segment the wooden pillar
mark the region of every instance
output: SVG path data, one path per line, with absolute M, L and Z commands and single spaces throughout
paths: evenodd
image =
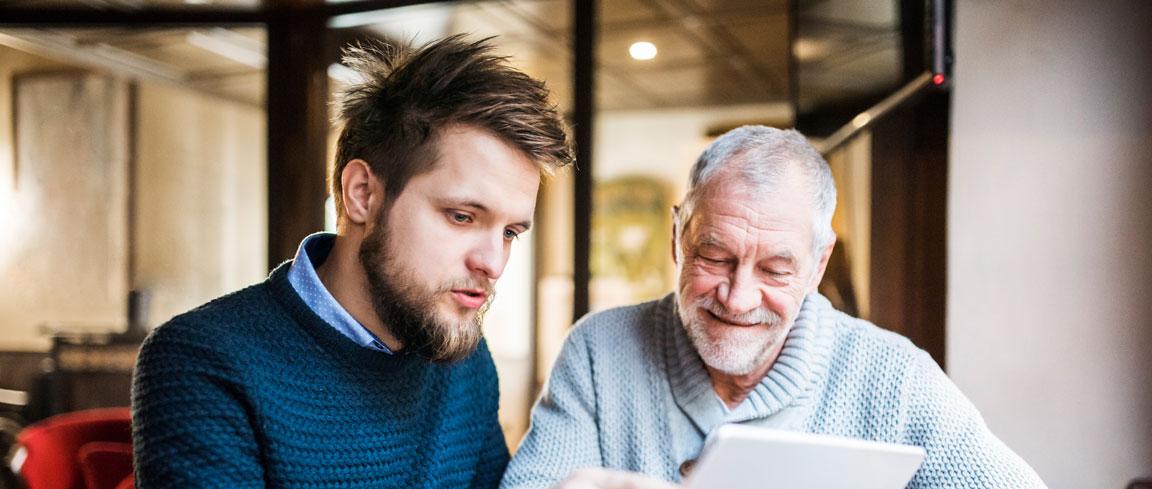
M 910 106 L 897 110 L 876 125 L 872 131 L 872 211 L 870 313 L 873 322 L 903 334 L 930 353 L 940 365 L 944 365 L 945 335 L 947 180 L 948 169 L 947 146 L 949 101 L 946 93 L 929 94 Z
M 915 101 L 893 112 L 872 128 L 872 210 L 870 311 L 872 321 L 899 332 L 930 353 L 941 366 L 945 365 L 946 242 L 950 92 L 938 91 L 926 94 Z M 925 5 L 923 1 L 902 0 L 902 36 L 904 40 L 904 73 L 906 79 L 911 79 L 929 67 L 925 40 L 932 34 L 925 31 Z
M 327 104 L 328 95 L 327 74 L 328 57 L 325 46 L 326 17 L 298 6 L 284 5 L 279 9 L 270 12 L 267 24 L 268 52 L 267 86 L 268 200 L 268 263 L 270 268 L 293 256 L 301 240 L 310 233 L 322 230 L 324 223 L 324 204 L 326 197 L 326 146 L 328 127 Z
M 573 77 L 574 108 L 572 118 L 577 169 L 574 173 L 573 265 L 573 322 L 589 311 L 590 301 L 589 297 L 592 205 L 593 185 L 593 127 L 595 111 L 594 99 L 595 53 L 597 30 L 596 0 L 574 0 L 574 56 Z

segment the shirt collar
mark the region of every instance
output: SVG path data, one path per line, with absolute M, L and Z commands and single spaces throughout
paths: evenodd
M 293 288 L 309 308 L 324 321 L 346 337 L 363 347 L 391 354 L 393 353 L 379 338 L 351 316 L 344 307 L 340 305 L 323 284 L 316 271 L 316 266 L 323 264 L 335 243 L 336 234 L 321 232 L 307 236 L 301 243 L 288 272 L 288 279 Z

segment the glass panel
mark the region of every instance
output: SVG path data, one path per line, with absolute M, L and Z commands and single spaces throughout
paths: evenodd
M 485 334 L 499 373 L 501 393 L 500 419 L 509 445 L 514 449 L 527 428 L 529 408 L 535 397 L 537 383 L 533 371 L 535 345 L 536 311 L 544 318 L 556 316 L 556 307 L 535 304 L 538 282 L 543 304 L 561 304 L 561 310 L 571 304 L 570 205 L 570 178 L 562 174 L 548 181 L 541 193 L 533 230 L 516 242 L 505 272 L 497 284 L 497 295 L 485 320 Z M 571 106 L 570 83 L 569 18 L 571 9 L 567 0 L 518 0 L 427 4 L 333 17 L 330 24 L 336 37 L 353 38 L 367 36 L 418 44 L 458 33 L 466 33 L 475 39 L 497 35 L 493 42 L 499 54 L 509 56 L 512 64 L 533 77 L 544 80 L 552 91 L 552 100 L 563 113 Z M 342 87 L 337 76 L 333 84 L 334 94 Z M 338 66 L 331 70 L 335 75 L 341 70 Z M 568 324 L 570 315 L 565 315 L 564 326 Z

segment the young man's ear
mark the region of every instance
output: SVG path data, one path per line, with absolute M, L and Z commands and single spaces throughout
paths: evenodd
M 344 208 L 344 216 L 348 223 L 362 225 L 372 220 L 382 195 L 378 195 L 383 191 L 367 162 L 361 159 L 353 159 L 348 162 L 341 173 L 341 189 Z

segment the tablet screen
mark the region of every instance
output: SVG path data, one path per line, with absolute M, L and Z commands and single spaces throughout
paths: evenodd
M 776 489 L 901 489 L 905 487 L 924 458 L 924 450 L 919 447 L 869 441 L 834 436 L 792 432 L 742 425 L 723 425 L 710 436 L 700 457 L 685 482 L 689 489 L 761 489 L 770 487 Z

